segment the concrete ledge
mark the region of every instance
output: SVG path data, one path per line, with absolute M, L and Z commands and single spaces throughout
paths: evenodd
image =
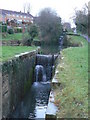
M 52 119 L 56 120 L 57 116 L 56 117 L 56 113 L 58 109 L 55 105 L 54 102 L 54 94 L 52 90 L 50 93 L 48 105 L 46 112 L 45 120 Z
M 56 71 L 51 83 L 51 89 L 52 89 L 50 93 L 48 104 L 47 110 L 46 111 L 45 120 L 49 120 L 52 119 L 53 120 L 57 120 L 57 113 L 58 109 L 56 105 L 55 104 L 54 93 L 54 89 L 58 87 L 56 86 L 60 86 L 62 84 L 59 82 L 58 81 L 56 78 L 56 74 L 60 73 L 59 72 L 56 67 Z M 57 58 L 58 59 L 60 56 L 57 57 Z

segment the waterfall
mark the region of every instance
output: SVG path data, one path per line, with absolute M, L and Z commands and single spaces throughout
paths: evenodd
M 63 42 L 64 37 L 62 36 L 60 36 L 59 41 L 59 46 L 60 50 L 62 50 Z
M 53 61 L 52 57 L 53 59 L 52 55 L 43 55 L 37 54 L 37 64 L 36 62 L 37 65 L 48 66 L 52 66 L 53 63 L 51 62 L 53 62 L 52 59 Z
M 52 76 L 54 72 L 55 66 L 54 68 L 54 63 L 56 59 L 58 56 L 59 55 L 45 55 L 37 54 L 36 59 L 35 75 L 35 79 L 36 83 L 38 81 L 50 81 L 52 78 Z
M 35 81 L 38 82 L 42 81 L 45 82 L 46 80 L 46 75 L 44 67 L 41 65 L 36 65 L 35 70 Z
M 45 55 L 37 54 L 36 61 L 36 65 L 42 65 L 44 68 L 46 72 L 47 80 L 48 81 L 50 81 L 52 77 L 52 67 L 54 63 L 54 56 L 52 55 Z

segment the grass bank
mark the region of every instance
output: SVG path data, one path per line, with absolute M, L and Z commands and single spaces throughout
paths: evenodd
M 33 46 L 28 47 L 26 46 L 2 46 L 2 57 L 1 56 L 0 61 L 2 59 L 2 61 L 7 61 L 5 60 L 11 59 L 16 55 L 21 53 L 24 52 L 32 51 L 37 49 L 37 47 Z
M 58 107 L 59 111 L 58 110 L 57 116 L 60 118 L 87 118 L 88 116 L 88 44 L 86 40 L 83 37 L 79 36 L 68 36 L 68 39 L 75 43 L 82 44 L 82 47 L 72 47 L 65 49 L 61 52 L 61 56 L 62 56 L 60 60 L 59 59 L 60 64 L 57 66 L 57 70 L 59 71 L 56 75 L 56 79 L 61 83 L 61 87 L 57 87 L 55 90 L 55 103 Z
M 7 34 L 2 35 L 2 40 L 7 40 L 5 41 L 10 40 L 22 40 L 23 36 L 23 34 L 21 33 L 17 33 L 11 34 L 5 33 Z

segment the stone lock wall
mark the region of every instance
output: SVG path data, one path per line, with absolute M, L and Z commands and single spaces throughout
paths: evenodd
M 8 115 L 14 110 L 18 103 L 24 96 L 27 91 L 30 87 L 33 81 L 33 76 L 34 70 L 36 59 L 36 57 L 37 51 L 33 51 L 33 52 L 22 54 L 18 56 L 16 56 L 13 60 L 9 60 L 9 61 L 3 63 L 2 66 L 2 111 L 3 117 L 7 117 L 7 115 Z

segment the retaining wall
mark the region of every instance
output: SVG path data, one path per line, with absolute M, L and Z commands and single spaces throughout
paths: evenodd
M 2 45 L 5 46 L 20 46 L 18 45 L 22 44 L 22 40 L 9 40 L 5 41 L 7 40 L 2 40 Z
M 6 118 L 16 107 L 20 100 L 22 100 L 23 97 L 30 87 L 33 81 L 33 76 L 34 70 L 36 59 L 36 57 L 37 51 L 32 51 L 34 52 L 28 52 L 17 56 L 13 59 L 3 63 L 2 66 L 2 109 L 3 113 L 2 111 L 3 118 Z

